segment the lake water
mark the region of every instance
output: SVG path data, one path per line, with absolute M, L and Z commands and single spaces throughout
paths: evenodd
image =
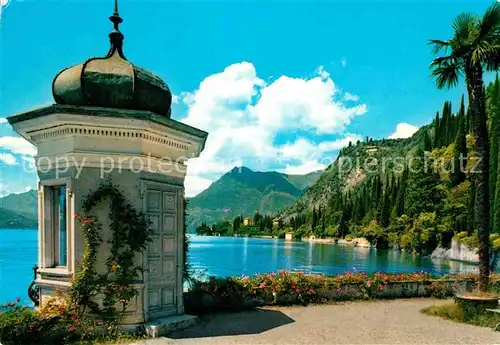
M 471 271 L 477 270 L 476 266 L 451 261 L 417 257 L 403 253 L 390 251 L 339 245 L 301 242 L 288 242 L 276 239 L 213 237 L 190 235 L 189 263 L 200 277 L 216 276 L 247 275 L 276 271 L 280 269 L 301 270 L 331 274 L 337 274 L 347 271 L 357 271 L 370 273 L 380 271 L 390 273 L 424 271 L 437 274 Z M 17 297 L 21 298 L 23 303 L 31 304 L 27 294 L 27 288 L 33 279 L 32 266 L 37 262 L 37 231 L 33 230 L 0 230 L 0 305 Z

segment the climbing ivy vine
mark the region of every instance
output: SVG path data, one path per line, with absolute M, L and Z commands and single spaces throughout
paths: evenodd
M 108 181 L 100 185 L 97 190 L 90 194 L 84 201 L 82 214 L 75 214 L 75 219 L 79 220 L 82 233 L 85 240 L 85 246 L 81 261 L 73 280 L 70 292 L 70 298 L 73 309 L 78 311 L 80 316 L 88 311 L 100 318 L 110 328 L 117 330 L 131 300 L 139 294 L 134 285 L 144 270 L 141 266 L 137 265 L 135 258 L 145 250 L 151 238 L 150 224 L 145 215 L 137 210 L 129 203 L 125 199 L 119 188 Z M 103 273 L 98 273 L 96 268 L 98 250 L 104 241 L 102 234 L 102 224 L 96 215 L 92 213 L 95 207 L 106 200 L 110 201 L 109 216 L 109 227 L 111 231 L 111 237 L 106 241 L 110 246 L 109 254 L 105 262 L 107 270 Z

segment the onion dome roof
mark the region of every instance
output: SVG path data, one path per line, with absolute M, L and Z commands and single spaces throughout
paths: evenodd
M 52 89 L 54 99 L 57 104 L 105 107 L 135 110 L 147 110 L 170 118 L 172 95 L 167 84 L 161 78 L 150 72 L 129 62 L 125 57 L 123 51 L 123 43 L 124 37 L 119 28 L 119 24 L 123 21 L 118 12 L 117 0 L 115 0 L 115 10 L 110 20 L 113 24 L 113 30 L 109 35 L 111 46 L 106 56 L 101 58 L 92 58 L 81 64 L 67 68 L 58 73 L 53 82 Z

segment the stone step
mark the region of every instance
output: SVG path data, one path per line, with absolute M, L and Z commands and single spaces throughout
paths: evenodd
M 156 338 L 164 336 L 174 331 L 180 330 L 194 326 L 198 322 L 199 318 L 197 316 L 189 315 L 179 315 L 156 319 L 143 325 L 145 331 L 148 337 L 152 338 Z

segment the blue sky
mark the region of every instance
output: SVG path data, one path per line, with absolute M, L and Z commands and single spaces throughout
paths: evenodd
M 349 141 L 368 136 L 379 138 L 392 136 L 400 128 L 396 136 L 410 135 L 413 127 L 429 123 L 446 99 L 458 104 L 464 85 L 449 91 L 437 91 L 429 75 L 428 65 L 433 57 L 426 43 L 430 38 L 447 39 L 451 34 L 451 22 L 458 13 L 468 11 L 482 14 L 491 1 L 230 1 L 142 1 L 120 0 L 120 13 L 124 20 L 120 28 L 125 36 L 124 52 L 128 60 L 157 74 L 168 83 L 177 101 L 173 106 L 173 118 L 210 131 L 207 148 L 200 158 L 189 163 L 186 188 L 189 195 L 194 195 L 235 165 L 245 165 L 258 170 L 272 169 L 292 173 L 303 173 L 321 168 L 335 159 L 340 148 Z M 51 81 L 60 69 L 85 61 L 90 57 L 105 55 L 109 45 L 107 35 L 112 27 L 107 17 L 112 13 L 113 0 L 74 1 L 0 0 L 2 4 L 0 27 L 1 58 L 0 63 L 0 119 L 35 107 L 52 103 Z M 36 187 L 36 175 L 22 168 L 34 153 L 5 123 L 0 123 L 0 195 Z

